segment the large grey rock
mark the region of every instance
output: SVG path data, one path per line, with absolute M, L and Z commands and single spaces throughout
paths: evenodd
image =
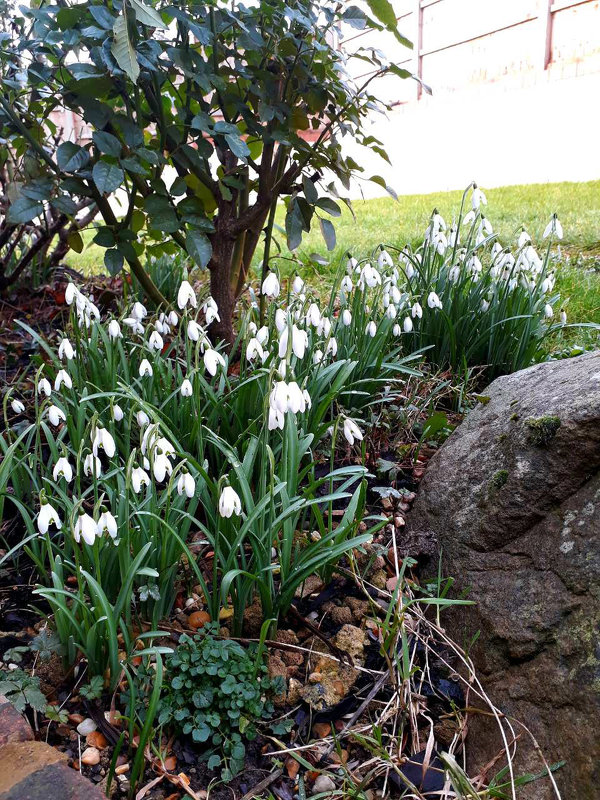
M 564 799 L 593 800 L 600 799 L 600 351 L 569 360 L 542 364 L 494 381 L 484 392 L 480 402 L 430 462 L 409 521 L 406 548 L 442 548 L 445 573 L 453 576 L 459 589 L 470 587 L 469 596 L 478 605 L 456 611 L 448 619 L 448 628 L 461 645 L 481 633 L 470 653 L 493 700 L 505 712 L 516 717 L 529 727 L 551 763 L 565 758 L 567 765 L 554 775 Z M 481 768 L 501 747 L 495 722 L 475 715 L 468 738 L 472 767 Z M 518 771 L 540 772 L 540 762 L 525 735 L 519 743 Z M 524 787 L 519 797 L 536 800 L 554 797 L 547 779 Z

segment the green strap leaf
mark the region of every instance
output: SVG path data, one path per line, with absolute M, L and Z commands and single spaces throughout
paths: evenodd
M 136 56 L 135 50 L 129 37 L 126 13 L 126 3 L 123 6 L 123 13 L 116 20 L 113 27 L 113 43 L 111 49 L 112 54 L 120 67 L 134 83 L 137 83 L 140 71 Z

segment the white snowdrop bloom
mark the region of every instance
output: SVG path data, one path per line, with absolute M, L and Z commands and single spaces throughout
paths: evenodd
M 61 476 L 69 484 L 73 478 L 73 470 L 67 458 L 62 455 L 57 461 L 53 469 L 53 478 L 56 483 Z
M 87 477 L 91 475 L 99 478 L 102 474 L 102 465 L 100 459 L 95 454 L 89 453 L 85 458 L 83 463 L 83 467 L 84 475 Z
M 153 423 L 147 427 L 142 436 L 140 447 L 141 453 L 144 454 L 154 449 L 160 437 L 159 426 L 157 423 Z
M 395 305 L 394 304 L 390 304 L 386 310 L 386 316 L 387 318 L 392 320 L 396 318 L 397 314 L 397 310 Z
M 150 336 L 148 342 L 150 349 L 154 349 L 161 352 L 164 346 L 164 342 L 162 337 L 158 331 L 154 330 Z
M 321 313 L 319 308 L 315 303 L 311 303 L 306 314 L 306 324 L 318 328 L 321 323 Z
M 542 293 L 546 294 L 547 293 L 551 290 L 551 280 L 549 276 L 546 276 L 542 282 L 540 288 Z
M 460 276 L 460 268 L 458 264 L 455 264 L 450 270 L 448 275 L 450 282 L 455 283 L 457 282 Z
M 525 247 L 527 244 L 531 243 L 531 238 L 528 232 L 524 228 L 519 235 L 518 240 L 518 247 L 521 248 Z
M 378 285 L 381 285 L 381 276 L 379 272 L 368 263 L 361 270 L 359 281 L 360 288 L 364 288 L 365 284 L 368 288 L 373 288 Z
M 108 328 L 108 333 L 111 339 L 122 338 L 121 328 L 117 320 L 114 319 L 109 322 Z
M 363 433 L 355 422 L 349 418 L 345 418 L 343 426 L 343 432 L 346 439 L 351 446 L 354 445 L 355 441 L 363 441 Z
M 337 355 L 338 347 L 337 341 L 334 337 L 330 337 L 327 342 L 326 350 L 325 351 L 325 355 L 331 355 L 335 357 Z
M 546 304 L 544 308 L 544 314 L 547 319 L 551 319 L 554 315 L 554 311 L 551 305 L 550 304 Z
M 260 343 L 257 338 L 251 338 L 248 343 L 246 349 L 246 359 L 249 361 L 253 361 L 257 356 L 263 362 L 264 362 L 266 355 Z
M 197 299 L 193 288 L 187 280 L 183 280 L 179 288 L 177 298 L 177 304 L 180 310 L 183 310 L 188 304 L 193 308 L 197 308 Z
M 413 318 L 422 318 L 423 313 L 422 308 L 419 302 L 415 302 L 412 307 L 411 310 L 411 314 Z
M 487 299 L 483 298 L 481 304 L 481 309 L 484 313 L 488 311 L 490 306 L 490 302 Z
M 93 545 L 98 533 L 98 525 L 90 515 L 86 513 L 80 513 L 73 530 L 74 539 L 78 544 L 82 538 L 87 545 Z
M 124 414 L 122 409 L 118 404 L 114 404 L 112 408 L 112 419 L 117 422 L 120 422 L 123 418 Z
M 287 372 L 287 361 L 284 359 L 280 361 L 280 362 L 277 369 L 277 372 L 282 380 L 285 380 Z
M 454 223 L 450 230 L 448 238 L 448 242 L 451 247 L 454 247 L 459 244 L 460 240 L 460 235 L 457 227 Z
M 222 355 L 215 350 L 210 348 L 207 348 L 204 354 L 203 359 L 205 367 L 209 374 L 214 377 L 216 375 L 218 367 L 220 366 L 224 368 L 226 364 L 225 360 Z
M 69 374 L 63 369 L 62 369 L 57 372 L 54 384 L 54 390 L 58 392 L 63 384 L 69 389 L 73 388 L 72 387 L 72 380 Z
M 543 263 L 537 252 L 533 246 L 530 245 L 523 251 L 529 267 L 535 274 L 539 274 L 543 268 Z
M 281 413 L 285 413 L 288 409 L 288 387 L 285 381 L 282 380 L 275 383 L 269 397 L 269 403 L 271 407 Z
M 144 427 L 149 424 L 149 418 L 147 414 L 143 410 L 139 410 L 136 414 L 136 420 L 140 428 Z
M 257 326 L 255 322 L 251 321 L 247 323 L 246 331 L 246 335 L 250 337 L 255 337 L 257 333 Z
M 179 475 L 177 483 L 177 491 L 180 496 L 184 494 L 190 499 L 195 495 L 196 483 L 192 475 L 186 470 Z
M 234 514 L 239 516 L 242 512 L 241 501 L 239 496 L 232 486 L 225 486 L 221 493 L 218 506 L 219 513 L 222 517 L 229 518 Z
M 427 298 L 427 305 L 431 308 L 442 308 L 442 302 L 435 292 L 429 292 L 429 296 Z
M 279 429 L 283 430 L 285 421 L 285 417 L 284 413 L 273 407 L 269 407 L 268 418 L 268 429 L 271 430 Z
M 397 337 L 401 335 L 402 329 L 401 327 L 397 322 L 393 327 L 392 331 L 394 336 Z
M 46 395 L 46 397 L 50 397 L 52 390 L 50 383 L 47 378 L 43 378 L 38 381 L 37 387 L 37 393 L 42 395 L 42 393 Z
M 405 333 L 410 333 L 413 329 L 413 324 L 412 320 L 410 316 L 406 316 L 403 322 L 403 328 Z
M 377 326 L 375 322 L 376 321 L 371 320 L 367 325 L 365 330 L 365 334 L 371 337 L 375 337 L 377 332 Z
M 490 221 L 484 216 L 482 216 L 480 222 L 480 231 L 487 235 L 491 235 L 493 232 L 493 228 Z
M 475 211 L 471 210 L 465 216 L 463 220 L 463 224 L 467 225 L 471 224 L 475 219 L 476 215 Z
M 296 275 L 293 281 L 292 286 L 292 291 L 296 294 L 300 294 L 303 292 L 305 284 L 300 276 Z
M 106 428 L 96 427 L 92 444 L 92 453 L 97 456 L 99 449 L 103 449 L 107 456 L 107 457 L 112 458 L 115 454 L 116 449 L 114 440 L 110 432 Z
M 326 315 L 322 315 L 321 320 L 317 328 L 318 335 L 325 338 L 329 336 L 331 331 L 332 326 L 331 321 Z
M 188 397 L 192 396 L 193 392 L 193 388 L 190 380 L 186 378 L 182 382 L 180 388 L 180 392 L 183 397 Z
M 494 260 L 503 253 L 503 249 L 501 245 L 497 240 L 493 245 L 491 251 L 492 256 Z
M 556 214 L 553 214 L 549 222 L 544 231 L 543 236 L 544 239 L 551 235 L 551 234 L 555 234 L 558 239 L 563 239 L 563 231 L 562 226 L 558 219 Z
M 318 364 L 322 362 L 324 355 L 322 350 L 320 349 L 316 349 L 313 354 L 313 362 L 314 364 Z
M 123 324 L 130 328 L 134 334 L 144 335 L 144 327 L 140 321 L 132 317 L 127 318 L 123 319 Z
M 560 315 L 560 321 L 563 325 L 567 323 L 567 314 L 565 310 L 561 308 Z
M 288 410 L 294 413 L 304 412 L 306 408 L 306 404 L 304 396 L 297 382 L 293 381 L 287 385 L 288 395 L 288 402 L 287 406 Z
M 154 323 L 154 328 L 157 333 L 161 335 L 165 334 L 170 329 L 159 319 L 157 319 Z
M 71 360 L 75 357 L 75 352 L 70 342 L 67 338 L 63 338 L 59 345 L 58 351 L 58 355 L 61 360 L 66 359 Z
M 346 274 L 342 279 L 340 286 L 341 286 L 341 289 L 347 293 L 351 292 L 353 288 L 352 279 Z
M 307 389 L 304 389 L 302 393 L 305 402 L 306 408 L 310 410 L 312 407 L 312 400 L 309 393 Z
M 47 415 L 49 421 L 52 425 L 56 427 L 60 424 L 61 420 L 64 421 L 66 418 L 64 412 L 59 408 L 55 405 L 51 405 L 48 409 Z
M 347 261 L 346 266 L 347 273 L 350 274 L 355 271 L 358 266 L 358 262 L 356 258 L 350 256 Z
M 433 238 L 432 243 L 436 250 L 438 254 L 443 255 L 446 251 L 448 244 L 446 237 L 442 232 L 437 232 Z
M 306 331 L 300 329 L 294 324 L 292 327 L 292 350 L 298 359 L 303 359 L 305 355 L 306 349 L 308 346 L 308 336 Z
M 132 470 L 131 475 L 131 479 L 132 487 L 135 493 L 139 494 L 143 486 L 150 486 L 150 480 L 149 476 L 145 470 L 142 467 L 138 466 Z
M 278 308 L 275 313 L 275 325 L 279 333 L 283 332 L 287 327 L 287 317 L 286 313 L 282 308 Z
M 178 324 L 179 319 L 177 314 L 173 309 L 168 315 L 168 320 L 170 325 L 174 327 Z
M 280 282 L 275 272 L 269 272 L 262 284 L 261 293 L 267 297 L 272 298 L 277 298 L 280 293 Z
M 65 293 L 65 301 L 68 305 L 72 305 L 73 302 L 79 293 L 79 291 L 75 285 L 71 282 L 69 282 L 66 288 Z
M 153 374 L 153 369 L 150 363 L 147 359 L 143 359 L 139 366 L 139 377 L 151 377 Z
M 165 479 L 167 475 L 171 475 L 173 470 L 172 464 L 168 457 L 163 453 L 154 454 L 153 465 L 153 472 L 155 479 L 158 483 L 162 483 Z
M 20 414 L 24 412 L 25 411 L 25 407 L 23 403 L 17 399 L 13 399 L 11 402 L 11 407 L 14 413 L 16 414 Z
M 473 190 L 471 199 L 472 203 L 472 207 L 474 210 L 478 210 L 481 204 L 487 205 L 487 199 L 483 191 L 474 183 Z
M 467 262 L 466 267 L 468 272 L 472 275 L 482 272 L 482 265 L 480 260 L 474 253 Z
M 43 535 L 46 534 L 50 526 L 54 525 L 58 531 L 62 528 L 62 522 L 56 509 L 51 504 L 44 500 L 42 501 L 37 520 L 37 525 L 39 533 Z
M 140 302 L 138 301 L 134 303 L 131 312 L 131 316 L 140 322 L 145 319 L 148 313 L 147 308 Z
M 440 231 L 446 231 L 446 224 L 444 218 L 438 213 L 440 212 L 435 211 L 432 218 L 432 232 L 434 235 Z
M 383 307 L 387 309 L 390 303 L 390 296 L 388 291 L 385 291 L 383 295 Z
M 116 520 L 110 511 L 104 510 L 100 516 L 97 525 L 98 535 L 102 536 L 107 533 L 114 540 L 117 536 L 118 528 Z
M 378 255 L 378 268 L 382 269 L 385 267 L 393 267 L 393 261 L 389 253 L 383 248 Z
M 269 339 L 269 332 L 268 327 L 265 325 L 258 330 L 256 334 L 256 338 L 261 345 L 264 346 L 268 343 Z
M 176 458 L 176 452 L 174 447 L 172 443 L 165 437 L 160 436 L 153 443 L 153 449 L 155 453 L 161 454 L 172 458 Z
M 402 298 L 401 293 L 397 286 L 392 286 L 391 291 L 391 297 L 392 301 L 396 306 L 400 303 Z
M 194 320 L 189 320 L 187 327 L 187 335 L 190 340 L 196 342 L 202 337 L 204 337 L 204 332 L 201 326 Z
M 213 321 L 220 321 L 220 317 L 218 311 L 218 305 L 212 297 L 209 297 L 202 307 L 202 310 L 205 315 L 207 325 L 211 325 Z
M 352 319 L 352 315 L 349 309 L 345 309 L 342 313 L 342 321 L 343 325 L 347 327 L 351 325 Z

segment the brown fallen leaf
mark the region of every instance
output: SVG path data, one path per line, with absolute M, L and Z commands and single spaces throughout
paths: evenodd
M 298 761 L 292 757 L 288 757 L 285 762 L 285 766 L 289 777 L 294 780 L 299 772 L 300 765 Z

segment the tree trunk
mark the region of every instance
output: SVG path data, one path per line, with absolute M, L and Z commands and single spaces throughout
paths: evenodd
M 233 326 L 233 316 L 235 305 L 234 294 L 231 287 L 231 267 L 234 245 L 234 240 L 225 236 L 216 235 L 213 239 L 213 253 L 209 263 L 211 296 L 217 304 L 220 321 L 214 321 L 210 326 L 208 332 L 212 342 L 216 345 L 219 341 L 225 341 L 230 348 L 233 344 L 236 338 Z

